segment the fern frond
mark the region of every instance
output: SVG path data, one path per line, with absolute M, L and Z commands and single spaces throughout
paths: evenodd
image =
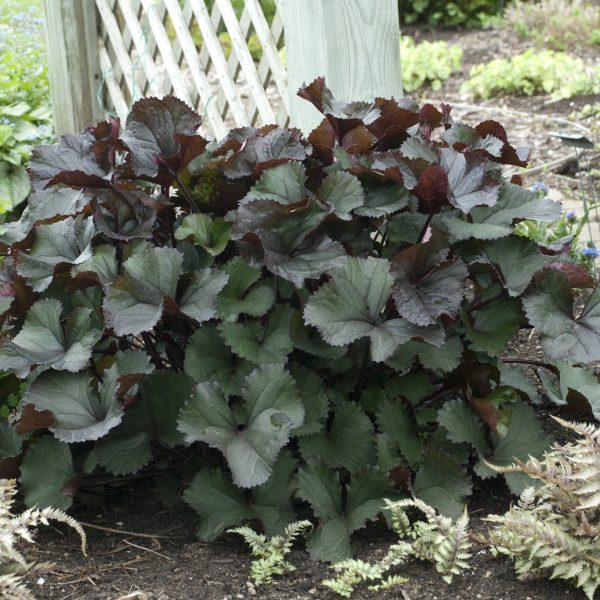
M 13 514 L 14 500 L 17 490 L 16 480 L 0 479 L 0 597 L 9 599 L 28 600 L 34 597 L 22 581 L 19 575 L 26 572 L 39 571 L 44 567 L 49 567 L 47 563 L 28 562 L 22 552 L 15 547 L 20 540 L 33 544 L 32 530 L 40 525 L 48 525 L 50 520 L 62 522 L 73 528 L 80 535 L 82 552 L 86 553 L 86 538 L 84 530 L 77 521 L 60 510 L 52 508 L 41 509 L 34 507 L 26 510 L 19 514 Z
M 295 570 L 296 568 L 285 560 L 285 556 L 291 551 L 293 544 L 297 537 L 306 533 L 312 526 L 311 521 L 299 521 L 288 525 L 285 529 L 283 535 L 268 537 L 255 531 L 249 527 L 245 526 L 236 527 L 228 530 L 229 533 L 234 533 L 241 535 L 250 548 L 252 555 L 258 558 L 251 563 L 251 578 L 256 586 L 271 583 L 273 578 Z
M 557 422 L 578 434 L 581 438 L 574 442 L 554 446 L 541 460 L 529 459 L 526 463 L 518 461 L 508 467 L 492 467 L 495 471 L 525 473 L 540 481 L 541 486 L 524 490 L 518 503 L 503 515 L 490 515 L 486 518 L 495 526 L 487 533 L 494 552 L 507 555 L 514 560 L 517 577 L 542 576 L 571 581 L 591 599 L 600 583 L 600 428 L 590 424 L 573 423 L 554 417 Z
M 14 575 L 0 575 L 0 598 L 7 600 L 35 600 L 35 598 L 23 583 L 21 577 Z

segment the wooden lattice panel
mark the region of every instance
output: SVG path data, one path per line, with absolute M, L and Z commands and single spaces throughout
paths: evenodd
M 194 107 L 203 116 L 207 134 L 221 139 L 231 127 L 273 123 L 285 125 L 288 119 L 287 74 L 278 51 L 283 43 L 283 22 L 279 9 L 269 27 L 259 0 L 245 0 L 242 14 L 238 21 L 230 0 L 115 0 L 95 0 L 99 25 L 98 52 L 101 74 L 98 99 L 105 113 L 114 113 L 124 119 L 132 103 L 141 97 L 174 94 Z M 247 42 L 254 33 L 260 42 L 262 53 L 258 62 L 252 58 Z M 231 52 L 228 58 L 218 36 L 226 31 L 231 39 Z

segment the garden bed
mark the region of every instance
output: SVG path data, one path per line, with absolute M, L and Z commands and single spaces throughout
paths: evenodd
M 228 600 L 256 597 L 280 600 L 286 599 L 335 598 L 319 584 L 329 573 L 326 564 L 309 560 L 306 552 L 294 551 L 291 560 L 298 570 L 267 587 L 254 589 L 249 583 L 250 556 L 247 548 L 234 536 L 226 535 L 211 544 L 198 542 L 195 533 L 199 517 L 180 502 L 169 509 L 157 503 L 155 488 L 149 484 L 148 472 L 120 482 L 113 478 L 104 491 L 108 496 L 97 504 L 74 510 L 73 515 L 88 526 L 89 548 L 87 558 L 81 555 L 76 537 L 62 529 L 45 530 L 32 554 L 37 560 L 55 562 L 54 570 L 45 575 L 32 577 L 30 584 L 37 597 L 59 599 L 106 599 L 151 598 L 163 600 L 187 599 Z M 441 91 L 419 93 L 437 103 L 441 100 L 456 104 L 455 115 L 462 121 L 475 123 L 487 119 L 501 120 L 515 145 L 534 142 L 533 167 L 550 163 L 573 152 L 546 134 L 548 130 L 560 128 L 573 110 L 600 98 L 577 98 L 556 103 L 543 96 L 527 98 L 509 98 L 475 104 L 460 95 L 458 85 L 466 76 L 471 65 L 496 57 L 509 47 L 511 55 L 527 46 L 507 32 L 458 31 L 427 33 L 420 36 L 460 43 L 464 50 L 463 69 L 452 77 Z M 471 570 L 446 587 L 434 569 L 413 562 L 401 572 L 411 578 L 402 588 L 373 595 L 359 591 L 355 598 L 401 598 L 405 600 L 464 599 L 553 599 L 560 595 L 582 599 L 584 595 L 561 583 L 542 580 L 517 582 L 509 560 L 492 558 L 483 546 L 475 546 Z M 506 489 L 500 482 L 482 484 L 478 479 L 469 506 L 474 532 L 486 529 L 482 519 L 486 514 L 504 512 L 511 501 Z M 358 557 L 370 559 L 381 557 L 394 537 L 382 524 L 374 524 L 356 535 Z M 561 199 L 570 200 L 578 183 L 571 169 L 561 173 L 539 175 Z M 527 333 L 509 346 L 510 356 L 535 357 L 539 349 L 536 339 Z M 539 410 L 547 429 L 554 429 L 545 407 Z
M 311 560 L 306 552 L 296 548 L 290 560 L 297 570 L 267 586 L 255 589 L 250 582 L 249 574 L 252 557 L 238 536 L 227 534 L 212 543 L 200 542 L 196 535 L 198 516 L 181 501 L 170 509 L 157 501 L 155 487 L 143 479 L 135 483 L 126 483 L 109 489 L 105 503 L 79 508 L 72 515 L 94 527 L 85 527 L 88 538 L 88 557 L 82 555 L 77 533 L 61 526 L 41 531 L 31 555 L 36 560 L 54 562 L 55 568 L 41 580 L 37 576 L 29 582 L 39 600 L 147 600 L 249 600 L 254 597 L 275 600 L 333 600 L 338 597 L 319 584 L 331 574 L 326 564 Z M 360 589 L 352 597 L 357 599 L 408 600 L 552 600 L 563 595 L 574 600 L 585 599 L 585 594 L 562 582 L 543 579 L 520 581 L 516 579 L 511 561 L 505 558 L 494 558 L 484 545 L 474 543 L 471 569 L 447 586 L 431 565 L 415 562 L 398 571 L 411 579 L 403 587 L 375 593 Z M 486 515 L 503 513 L 514 499 L 500 479 L 484 481 L 478 480 L 468 506 L 472 532 L 485 532 L 488 526 L 483 519 Z M 355 535 L 357 558 L 376 560 L 383 556 L 395 537 L 383 523 L 372 523 Z M 508 345 L 507 356 L 532 359 L 544 357 L 536 335 L 521 333 Z M 561 444 L 573 437 L 550 418 L 550 414 L 559 414 L 566 418 L 578 418 L 582 416 L 563 412 L 547 403 L 538 409 L 545 429 Z
M 333 600 L 339 597 L 323 588 L 319 582 L 331 575 L 325 564 L 310 560 L 306 552 L 294 551 L 290 560 L 298 569 L 268 586 L 255 589 L 249 586 L 250 555 L 247 548 L 231 534 L 209 544 L 199 542 L 195 537 L 197 518 L 190 509 L 180 505 L 170 510 L 152 500 L 155 491 L 137 486 L 123 492 L 102 509 L 86 509 L 75 514 L 82 520 L 99 526 L 124 531 L 118 534 L 87 528 L 89 543 L 88 558 L 82 556 L 76 534 L 47 531 L 38 539 L 37 559 L 54 561 L 57 565 L 40 586 L 32 580 L 31 587 L 39 599 L 74 600 L 114 600 L 121 598 L 167 600 L 227 600 L 261 598 L 276 600 Z M 516 581 L 510 560 L 494 558 L 481 546 L 475 544 L 471 570 L 446 585 L 432 567 L 416 562 L 399 571 L 410 578 L 408 584 L 390 591 L 374 593 L 358 589 L 353 597 L 392 600 L 444 600 L 454 598 L 465 600 L 552 600 L 562 596 L 576 600 L 585 598 L 584 594 L 561 582 L 542 580 Z M 485 530 L 486 524 L 480 519 L 485 514 L 504 511 L 510 501 L 503 486 L 486 486 L 477 491 L 469 504 L 473 531 Z M 374 524 L 357 535 L 357 557 L 369 560 L 380 558 L 395 538 L 383 525 Z M 129 535 L 126 531 L 139 533 L 152 538 Z M 139 595 L 127 595 L 137 591 Z

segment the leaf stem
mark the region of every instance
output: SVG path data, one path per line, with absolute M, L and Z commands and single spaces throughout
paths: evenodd
M 419 235 L 416 243 L 418 244 L 422 243 L 423 240 L 425 236 L 433 218 L 434 214 L 433 212 L 430 212 L 422 229 Z
M 532 366 L 536 366 L 547 369 L 555 373 L 557 368 L 551 364 L 540 360 L 521 358 L 513 357 L 501 358 L 503 363 L 508 363 L 523 364 Z
M 170 173 L 174 178 L 178 185 L 180 190 L 188 203 L 191 209 L 195 212 L 201 212 L 199 206 L 192 196 L 188 189 L 176 172 L 169 168 Z
M 143 332 L 141 335 L 144 342 L 146 349 L 150 354 L 153 362 L 158 369 L 164 369 L 165 365 L 163 360 L 158 353 L 154 344 L 151 337 L 148 332 Z
M 498 293 L 484 300 L 480 300 L 477 302 L 473 302 L 465 308 L 466 312 L 470 313 L 480 309 L 491 304 L 497 300 L 501 298 L 505 291 L 502 288 Z

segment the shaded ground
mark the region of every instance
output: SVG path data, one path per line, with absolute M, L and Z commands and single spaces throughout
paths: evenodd
M 234 536 L 226 536 L 211 544 L 200 543 L 195 539 L 196 515 L 183 504 L 169 510 L 154 502 L 152 487 L 138 486 L 131 488 L 124 487 L 106 506 L 74 512 L 76 517 L 97 527 L 117 530 L 112 532 L 88 527 L 89 550 L 87 559 L 80 554 L 76 537 L 63 529 L 47 529 L 38 540 L 34 555 L 40 560 L 52 560 L 57 567 L 36 584 L 35 579 L 29 583 L 39 599 L 114 600 L 128 598 L 166 600 L 241 600 L 254 597 L 277 600 L 331 599 L 335 597 L 318 585 L 328 574 L 326 566 L 309 560 L 305 552 L 295 551 L 291 560 L 299 569 L 268 588 L 256 590 L 247 584 L 250 558 L 246 547 Z M 402 571 L 411 581 L 401 589 L 375 595 L 361 590 L 353 597 L 412 600 L 554 600 L 560 597 L 579 599 L 585 596 L 560 582 L 534 581 L 516 582 L 510 561 L 494 558 L 478 545 L 473 561 L 473 569 L 447 587 L 431 567 L 414 563 Z M 456 106 L 455 115 L 466 122 L 477 122 L 492 118 L 504 124 L 512 141 L 534 145 L 533 165 L 547 163 L 567 155 L 570 151 L 547 135 L 547 131 L 562 126 L 556 119 L 565 118 L 577 107 L 600 99 L 586 97 L 556 103 L 543 96 L 497 99 L 476 106 Z M 423 33 L 416 39 L 441 39 L 460 44 L 464 50 L 463 71 L 452 78 L 441 92 L 424 91 L 425 97 L 454 104 L 464 102 L 457 90 L 472 64 L 522 51 L 528 46 L 507 32 L 459 32 Z M 469 506 L 475 531 L 483 529 L 482 514 L 505 511 L 509 501 L 503 486 L 476 490 Z M 383 554 L 393 537 L 383 526 L 374 525 L 357 535 L 360 558 L 373 559 Z M 545 180 L 559 199 L 577 201 L 577 182 L 572 169 L 565 168 L 563 173 L 544 174 L 531 178 Z M 510 348 L 511 355 L 534 357 L 540 352 L 536 340 L 524 334 Z M 552 427 L 551 419 L 543 419 Z M 493 113 L 485 109 L 494 106 Z
M 42 585 L 30 582 L 39 599 L 114 600 L 128 598 L 164 600 L 226 600 L 258 598 L 277 600 L 332 600 L 338 597 L 320 586 L 320 581 L 329 575 L 325 565 L 308 560 L 306 552 L 294 551 L 291 560 L 298 570 L 268 587 L 255 589 L 248 582 L 250 557 L 246 547 L 233 536 L 226 536 L 211 544 L 201 543 L 194 539 L 196 516 L 183 505 L 169 511 L 151 501 L 152 491 L 137 488 L 100 513 L 90 515 L 89 510 L 75 514 L 83 521 L 90 521 L 99 526 L 120 530 L 124 533 L 111 533 L 88 528 L 89 548 L 87 559 L 81 555 L 76 536 L 62 530 L 44 532 L 36 553 L 40 560 L 54 560 L 57 569 L 45 577 Z M 400 572 L 411 579 L 405 586 L 392 591 L 373 594 L 361 589 L 353 598 L 419 600 L 453 599 L 470 600 L 553 600 L 562 596 L 576 600 L 584 598 L 583 594 L 559 582 L 538 581 L 516 582 L 509 560 L 493 558 L 483 547 L 476 546 L 472 570 L 447 587 L 432 568 L 424 564 L 412 563 Z M 474 530 L 482 530 L 485 526 L 478 516 L 504 508 L 509 501 L 502 489 L 488 486 L 476 493 L 470 505 Z M 359 557 L 371 560 L 382 555 L 394 537 L 385 527 L 375 524 L 356 536 Z M 139 537 L 124 532 L 138 532 L 155 537 Z

